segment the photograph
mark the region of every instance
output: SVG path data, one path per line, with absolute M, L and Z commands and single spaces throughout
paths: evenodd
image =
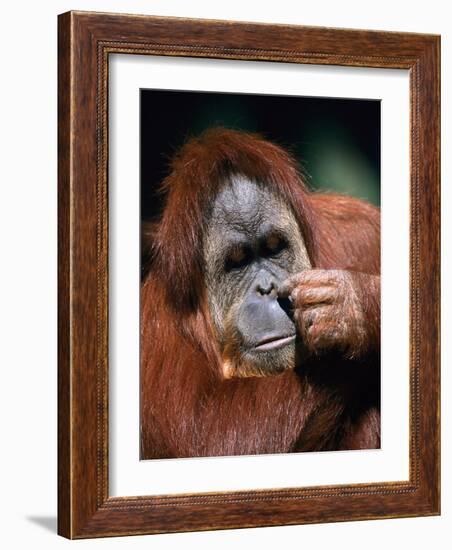
M 58 533 L 69 539 L 230 529 L 437 515 L 440 511 L 439 305 L 440 245 L 440 35 L 366 29 L 113 13 L 67 11 L 58 17 Z
M 270 454 L 316 451 L 348 451 L 380 448 L 380 215 L 381 104 L 379 100 L 338 98 L 140 89 L 141 288 L 140 319 L 140 460 Z
M 171 0 L 53 0 L 27 3 L 19 1 L 2 4 L 2 72 L 0 130 L 3 138 L 0 200 L 2 352 L 2 547 L 6 549 L 153 550 L 290 550 L 302 547 L 324 550 L 449 549 L 452 537 L 452 373 L 452 290 L 452 182 L 450 85 L 452 81 L 452 21 L 449 2 L 339 1 L 218 2 Z

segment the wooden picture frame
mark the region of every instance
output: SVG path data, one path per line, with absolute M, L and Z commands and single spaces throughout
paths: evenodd
M 69 12 L 59 16 L 58 107 L 58 207 L 59 211 L 58 274 L 59 309 L 58 325 L 58 533 L 68 538 L 79 538 L 386 518 L 435 515 L 440 514 L 440 375 L 439 371 L 440 181 L 440 37 L 432 35 L 276 25 L 80 12 Z M 410 77 L 410 170 L 410 440 L 408 481 L 281 489 L 132 497 L 110 497 L 108 487 L 108 101 L 109 55 L 113 53 L 250 60 L 363 67 L 408 69 Z

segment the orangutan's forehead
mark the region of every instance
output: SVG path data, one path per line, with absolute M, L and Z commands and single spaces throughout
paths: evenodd
M 252 234 L 265 224 L 271 221 L 277 226 L 286 227 L 290 221 L 295 221 L 288 208 L 268 185 L 253 181 L 243 176 L 233 176 L 221 188 L 213 203 L 209 221 L 219 228 L 223 227 L 229 231 L 237 230 L 241 233 L 247 233 Z

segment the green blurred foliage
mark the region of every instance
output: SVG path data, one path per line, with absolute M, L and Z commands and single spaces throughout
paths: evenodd
M 322 191 L 331 191 L 364 199 L 378 206 L 380 205 L 380 174 L 378 169 L 363 153 L 346 128 L 336 125 L 336 126 L 326 123 L 310 129 L 306 132 L 308 139 L 302 143 L 298 142 L 296 146 L 296 156 L 308 176 L 311 188 Z

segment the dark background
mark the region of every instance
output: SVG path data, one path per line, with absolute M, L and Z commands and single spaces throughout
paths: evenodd
M 220 126 L 259 133 L 269 140 L 286 148 L 296 157 L 312 189 L 336 191 L 365 199 L 376 205 L 380 205 L 380 102 L 375 100 L 323 98 L 199 92 L 147 90 L 141 90 L 141 211 L 142 219 L 150 220 L 160 213 L 164 198 L 156 192 L 160 183 L 168 173 L 171 158 L 186 140 L 213 126 Z

